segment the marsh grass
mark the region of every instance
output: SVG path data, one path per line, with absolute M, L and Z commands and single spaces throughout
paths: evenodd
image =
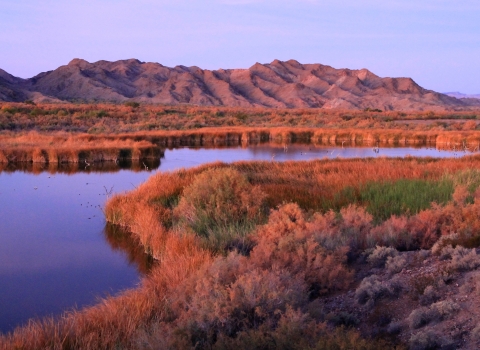
M 432 202 L 443 205 L 450 201 L 454 190 L 454 186 L 452 181 L 447 179 L 442 179 L 437 181 L 417 179 L 401 179 L 396 181 L 374 182 L 370 182 L 360 187 L 358 195 L 358 199 L 354 198 L 349 200 L 352 202 L 357 202 L 362 205 L 365 205 L 368 212 L 373 215 L 375 222 L 381 222 L 386 220 L 393 215 L 399 216 L 407 214 L 412 215 L 429 208 Z M 352 190 L 347 190 L 347 195 L 351 195 Z
M 450 131 L 475 130 L 478 111 L 450 112 L 446 111 L 433 113 L 385 111 L 380 113 L 371 111 L 346 110 L 304 109 L 241 108 L 227 107 L 185 106 L 140 105 L 136 107 L 103 103 L 81 104 L 66 103 L 56 104 L 46 104 L 40 103 L 33 105 L 22 103 L 0 103 L 0 131 L 11 131 L 16 132 L 34 130 L 44 132 L 66 131 L 76 133 L 112 133 L 133 132 L 149 130 L 191 130 L 208 127 L 252 126 L 257 127 L 276 127 L 337 128 L 341 129 L 352 128 L 359 130 L 376 128 L 381 129 L 399 129 L 413 131 L 446 130 Z M 470 124 L 464 122 L 468 119 Z M 396 137 L 401 140 L 402 136 Z

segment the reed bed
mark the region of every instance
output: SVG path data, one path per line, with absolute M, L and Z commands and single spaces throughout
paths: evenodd
M 319 146 L 323 145 L 346 146 L 390 146 L 425 145 L 459 151 L 480 151 L 480 132 L 474 131 L 451 132 L 447 131 L 431 131 L 419 132 L 415 131 L 393 130 L 320 129 L 279 127 L 281 128 L 205 128 L 200 130 L 182 131 L 165 131 L 108 135 L 70 134 L 66 133 L 44 134 L 34 132 L 0 135 L 0 163 L 17 162 L 35 162 L 44 163 L 89 161 L 112 161 L 120 159 L 140 159 L 160 157 L 162 152 L 159 148 L 188 146 L 221 147 L 240 145 L 245 146 L 269 142 L 287 147 L 292 143 L 301 143 Z
M 44 135 L 33 132 L 25 134 L 17 135 L 13 137 L 0 136 L 0 163 L 19 163 L 23 162 L 36 163 L 73 163 L 84 162 L 89 163 L 111 161 L 148 159 L 161 157 L 162 151 L 150 142 L 145 140 L 136 141 L 131 139 L 113 140 L 97 138 L 80 138 L 65 134 L 59 135 Z

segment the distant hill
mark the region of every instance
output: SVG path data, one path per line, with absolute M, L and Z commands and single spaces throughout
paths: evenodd
M 457 99 L 472 98 L 480 99 L 480 94 L 466 94 L 458 92 L 447 92 L 443 94 L 445 94 L 449 96 L 457 98 Z
M 145 63 L 135 59 L 123 60 L 113 62 L 101 61 L 90 63 L 81 59 L 74 59 L 67 65 L 62 66 L 52 71 L 41 73 L 31 79 L 20 79 L 0 70 L 0 101 L 23 101 L 28 98 L 37 101 L 50 101 L 67 100 L 119 102 L 130 100 L 147 103 L 176 104 L 187 104 L 211 106 L 264 107 L 283 108 L 321 108 L 403 110 L 461 109 L 478 105 L 474 99 L 460 99 L 422 88 L 410 78 L 381 78 L 366 69 L 357 70 L 337 69 L 321 64 L 302 64 L 294 60 L 284 61 L 275 60 L 268 64 L 257 63 L 247 69 L 232 69 L 204 70 L 198 67 L 177 66 L 172 68 L 156 63 Z

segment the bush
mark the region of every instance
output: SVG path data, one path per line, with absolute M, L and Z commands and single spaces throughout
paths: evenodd
M 359 207 L 355 205 L 349 205 L 346 207 L 341 209 L 340 213 L 342 220 L 339 229 L 342 238 L 354 253 L 361 249 L 366 247 L 366 238 L 372 227 L 372 216 L 363 207 Z
M 392 278 L 389 282 L 382 282 L 377 275 L 373 275 L 363 279 L 359 286 L 355 292 L 355 298 L 358 303 L 362 305 L 365 305 L 369 308 L 373 307 L 376 301 L 381 298 L 388 297 L 397 296 L 402 289 L 401 284 L 396 278 Z
M 371 263 L 374 267 L 385 267 L 385 264 L 388 258 L 392 258 L 398 255 L 398 251 L 395 248 L 379 246 L 376 246 L 372 253 L 368 256 L 367 261 Z
M 249 264 L 246 258 L 232 252 L 227 258 L 218 258 L 208 269 L 199 271 L 194 278 L 181 286 L 176 296 L 170 298 L 179 300 L 172 302 L 172 309 L 178 316 L 175 327 L 180 334 L 184 334 L 192 345 L 201 348 L 203 344 L 213 344 L 220 333 L 230 336 L 246 330 L 259 327 L 263 324 L 269 327 L 276 325 L 283 315 L 289 308 L 296 309 L 303 307 L 307 300 L 306 286 L 300 278 L 296 278 L 286 271 L 278 269 L 270 270 L 263 270 Z
M 449 300 L 444 300 L 431 305 L 430 307 L 423 307 L 413 310 L 410 314 L 408 318 L 409 325 L 411 329 L 416 329 L 424 326 L 432 322 L 436 322 L 441 321 L 448 318 L 459 310 L 460 308 L 457 304 Z
M 407 260 L 406 258 L 402 256 L 398 256 L 394 257 L 389 256 L 387 259 L 386 266 L 385 264 L 387 271 L 391 274 L 395 274 L 401 272 L 403 269 L 407 264 Z
M 452 259 L 448 267 L 456 271 L 470 271 L 475 269 L 480 266 L 480 257 L 477 253 L 475 249 L 469 249 L 459 246 L 457 246 L 451 253 Z
M 400 272 L 407 266 L 408 262 L 407 263 L 407 258 L 403 256 L 398 256 L 394 257 L 388 257 L 385 266 L 387 270 L 388 273 L 392 275 Z
M 429 313 L 429 309 L 426 307 L 422 307 L 412 311 L 408 317 L 408 321 L 410 329 L 416 329 L 426 325 L 431 321 L 431 314 Z
M 443 252 L 446 247 L 449 246 L 451 247 L 454 244 L 459 240 L 459 238 L 458 234 L 454 233 L 451 234 L 442 236 L 437 240 L 437 242 L 432 246 L 431 250 L 433 254 L 438 255 L 439 255 L 442 260 L 444 260 L 448 258 L 451 258 L 451 251 L 449 250 L 445 250 L 445 252 Z
M 438 294 L 433 286 L 429 285 L 425 289 L 422 296 L 420 296 L 419 300 L 421 305 L 424 306 L 428 306 L 435 302 L 439 300 L 439 294 Z
M 210 169 L 196 176 L 193 182 L 185 188 L 178 205 L 174 210 L 174 214 L 178 222 L 186 224 L 200 236 L 212 241 L 214 246 L 218 247 L 247 232 L 257 223 L 264 219 L 265 213 L 264 199 L 266 195 L 256 186 L 252 186 L 241 173 L 231 168 Z
M 354 274 L 346 268 L 347 254 L 348 249 L 339 246 L 333 251 L 325 249 L 319 242 L 321 233 L 316 230 L 319 226 L 307 224 L 303 213 L 297 204 L 286 204 L 270 214 L 268 223 L 259 229 L 256 237 L 257 245 L 250 254 L 250 258 L 255 265 L 267 269 L 277 267 L 287 270 L 295 276 L 303 276 L 310 289 L 311 297 L 315 297 L 333 290 L 343 289 L 349 287 Z
M 445 337 L 441 334 L 437 333 L 432 330 L 428 330 L 424 331 L 420 331 L 413 335 L 410 339 L 410 350 L 429 350 L 441 348 L 445 348 L 454 344 L 453 340 Z
M 400 250 L 409 250 L 418 248 L 414 235 L 410 231 L 408 226 L 410 222 L 406 216 L 400 216 L 392 215 L 391 217 L 379 225 L 373 228 L 369 234 L 368 240 L 374 244 L 379 244 L 385 246 L 394 247 Z

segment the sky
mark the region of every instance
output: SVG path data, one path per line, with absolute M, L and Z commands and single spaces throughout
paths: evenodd
M 268 63 L 276 59 L 284 60 L 295 59 L 302 63 L 322 63 L 336 68 L 367 69 L 382 77 L 411 77 L 423 87 L 441 92 L 459 91 L 465 93 L 480 93 L 480 1 L 472 0 L 215 0 L 0 0 L 0 68 L 16 76 L 27 78 L 66 64 L 74 58 L 82 58 L 90 62 L 134 58 L 147 62 L 156 62 L 172 67 L 177 65 L 196 66 L 206 69 L 233 68 L 248 68 L 257 62 Z

